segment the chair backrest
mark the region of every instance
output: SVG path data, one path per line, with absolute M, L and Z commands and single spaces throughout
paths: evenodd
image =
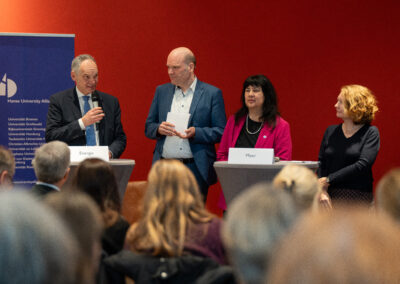
M 125 218 L 130 224 L 137 222 L 141 216 L 143 202 L 143 198 L 147 189 L 147 181 L 135 181 L 131 182 L 128 182 L 122 204 L 122 214 Z

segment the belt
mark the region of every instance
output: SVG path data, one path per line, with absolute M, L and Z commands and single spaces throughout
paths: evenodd
M 194 158 L 167 158 L 161 157 L 161 159 L 164 159 L 177 160 L 183 163 L 184 164 L 194 163 Z

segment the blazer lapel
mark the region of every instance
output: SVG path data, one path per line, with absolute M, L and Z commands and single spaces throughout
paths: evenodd
M 197 80 L 197 82 L 195 90 L 191 104 L 189 112 L 190 114 L 189 123 L 188 121 L 188 126 L 191 125 L 193 119 L 193 115 L 204 91 L 203 86 L 201 81 Z
M 170 87 L 165 95 L 161 95 L 163 96 L 163 100 L 161 100 L 162 103 L 160 109 L 160 121 L 166 121 L 167 115 L 168 113 L 171 109 L 173 99 L 175 91 L 175 86 L 171 84 Z
M 76 87 L 74 87 L 73 90 L 72 97 L 71 95 L 72 104 L 74 105 L 73 112 L 74 117 L 77 119 L 81 118 L 83 116 L 81 112 L 78 96 L 76 91 Z

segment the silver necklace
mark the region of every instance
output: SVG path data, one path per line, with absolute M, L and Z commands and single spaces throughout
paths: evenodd
M 246 122 L 246 130 L 248 134 L 253 135 L 259 132 L 261 129 L 263 125 L 263 123 L 261 123 L 259 129 L 254 132 L 250 132 L 248 128 L 248 125 L 249 115 L 247 115 Z

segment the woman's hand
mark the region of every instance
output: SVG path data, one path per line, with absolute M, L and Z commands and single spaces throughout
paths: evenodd
M 322 191 L 319 197 L 319 204 L 321 208 L 329 210 L 332 209 L 332 206 L 330 198 L 328 194 L 325 190 L 322 190 Z
M 327 180 L 327 177 L 322 177 L 318 179 L 319 183 L 324 191 L 326 192 L 328 188 L 330 185 Z

